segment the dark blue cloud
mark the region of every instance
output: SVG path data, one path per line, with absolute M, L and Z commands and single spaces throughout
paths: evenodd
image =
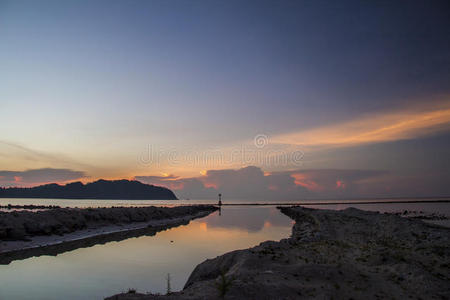
M 22 171 L 12 171 L 0 170 L 0 183 L 6 186 L 15 185 L 29 185 L 54 182 L 61 182 L 70 181 L 86 177 L 85 173 L 81 171 L 77 171 L 69 169 L 63 169 L 44 168 L 40 169 L 33 169 Z

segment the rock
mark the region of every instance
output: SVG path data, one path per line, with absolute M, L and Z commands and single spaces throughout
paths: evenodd
M 204 211 L 213 211 L 217 209 L 215 206 L 197 205 L 198 206 L 180 207 L 122 207 L 89 209 L 67 208 L 61 208 L 39 211 L 24 211 L 0 212 L 0 240 L 21 240 L 25 238 L 40 235 L 50 235 L 54 234 L 58 235 L 92 227 L 93 228 L 106 225 L 145 222 L 152 220 L 168 219 L 174 217 L 185 216 Z
M 26 238 L 26 232 L 24 228 L 20 227 L 16 228 L 6 228 L 7 235 L 7 239 L 12 240 L 25 240 Z

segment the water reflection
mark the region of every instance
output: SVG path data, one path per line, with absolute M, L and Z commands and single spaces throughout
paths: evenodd
M 153 236 L 158 232 L 182 225 L 185 225 L 189 223 L 188 221 L 180 221 L 180 222 L 165 226 L 156 226 L 145 228 L 134 229 L 127 231 L 115 232 L 91 237 L 80 240 L 67 241 L 63 243 L 50 245 L 42 247 L 25 249 L 16 251 L 0 256 L 0 264 L 8 264 L 15 260 L 20 260 L 35 256 L 40 256 L 44 255 L 53 256 L 80 248 L 85 248 L 100 244 L 105 244 L 109 242 L 126 240 L 133 237 L 146 236 Z
M 286 226 L 286 216 L 279 213 L 279 211 L 273 208 L 269 209 L 266 207 L 235 207 L 231 206 L 227 207 L 225 211 L 221 213 L 212 215 L 208 219 L 208 226 L 213 227 L 246 230 L 250 232 L 257 232 L 261 230 L 266 226 Z
M 274 207 L 222 207 L 221 216 L 218 211 L 205 218 L 194 220 L 188 225 L 177 227 L 158 233 L 154 236 L 142 236 L 71 251 L 55 256 L 41 256 L 13 262 L 8 265 L 0 266 L 0 280 L 2 284 L 0 291 L 0 299 L 99 299 L 132 288 L 143 292 L 147 291 L 164 293 L 166 286 L 165 278 L 169 272 L 173 291 L 181 289 L 195 266 L 208 258 L 212 258 L 233 250 L 248 248 L 266 240 L 278 240 L 290 236 L 292 221 L 283 215 Z

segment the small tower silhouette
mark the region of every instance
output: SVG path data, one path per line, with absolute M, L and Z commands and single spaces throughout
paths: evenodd
M 221 200 L 222 194 L 220 193 L 218 194 L 219 200 L 218 205 L 221 206 L 222 206 L 222 201 Z

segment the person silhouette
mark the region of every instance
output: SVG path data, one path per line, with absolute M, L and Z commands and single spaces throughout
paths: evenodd
M 222 201 L 221 200 L 222 194 L 220 193 L 218 194 L 219 200 L 218 205 L 221 206 L 222 206 Z

